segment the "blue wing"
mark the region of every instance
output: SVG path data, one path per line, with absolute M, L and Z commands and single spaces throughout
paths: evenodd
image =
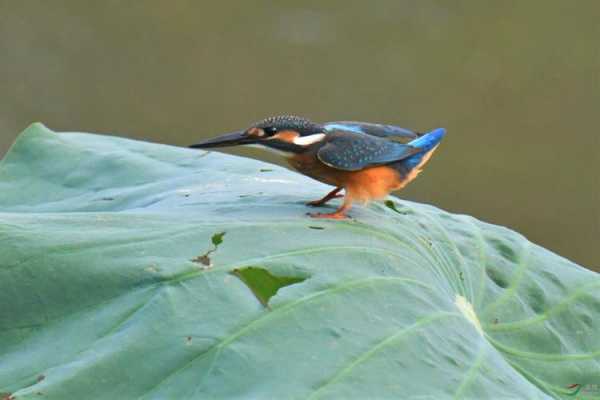
M 331 131 L 340 130 L 366 134 L 377 137 L 393 139 L 402 139 L 415 140 L 419 135 L 415 132 L 397 126 L 353 121 L 336 121 L 334 122 L 328 122 L 323 125 L 326 131 Z
M 377 137 L 351 131 L 337 130 L 328 133 L 325 144 L 317 151 L 317 156 L 320 161 L 329 166 L 340 170 L 351 171 L 355 171 L 363 169 L 367 167 L 387 164 L 407 158 L 421 150 L 415 147 L 403 144 Z
M 402 162 L 403 166 L 409 170 L 419 165 L 428 152 L 432 151 L 441 141 L 445 135 L 446 131 L 442 128 L 438 128 L 433 130 L 410 142 L 409 145 L 418 148 L 419 152 L 407 158 Z

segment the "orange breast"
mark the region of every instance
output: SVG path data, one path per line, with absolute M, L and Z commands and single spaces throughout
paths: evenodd
M 380 199 L 386 196 L 392 191 L 402 188 L 405 184 L 399 173 L 393 168 L 386 166 L 376 166 L 359 171 L 345 172 L 344 183 L 343 187 L 345 188 L 349 196 L 354 200 L 364 203 L 376 199 Z
M 335 186 L 344 188 L 347 194 L 353 200 L 361 202 L 366 202 L 373 199 L 379 199 L 388 195 L 391 191 L 402 188 L 405 184 L 399 173 L 393 168 L 386 166 L 377 166 L 358 171 L 342 171 L 328 166 L 320 162 L 314 156 L 302 154 L 293 157 L 287 160 L 292 167 L 303 174 L 325 183 Z
M 380 199 L 386 196 L 392 191 L 401 189 L 417 177 L 423 167 L 429 160 L 437 146 L 422 156 L 420 163 L 406 174 L 401 174 L 395 169 L 385 165 L 367 168 L 359 171 L 342 171 L 328 166 L 319 161 L 315 155 L 310 153 L 292 156 L 288 161 L 292 167 L 303 174 L 330 185 L 344 188 L 347 196 L 352 201 L 367 202 L 374 199 Z

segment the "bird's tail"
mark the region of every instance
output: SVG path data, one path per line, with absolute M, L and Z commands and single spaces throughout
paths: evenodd
M 403 164 L 410 169 L 415 167 L 422 163 L 425 157 L 429 157 L 431 152 L 442 140 L 446 132 L 442 127 L 431 131 L 408 143 L 408 144 L 421 150 L 421 151 L 403 160 Z

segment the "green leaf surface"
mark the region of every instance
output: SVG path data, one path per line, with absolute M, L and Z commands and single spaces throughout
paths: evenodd
M 394 199 L 391 208 L 381 203 L 354 207 L 349 221 L 315 221 L 306 217 L 305 201 L 321 197 L 330 188 L 275 166 L 242 158 L 104 136 L 75 133 L 56 134 L 37 123 L 24 132 L 0 165 L 0 392 L 21 399 L 493 399 L 600 398 L 596 388 L 600 382 L 600 276 L 538 246 L 513 231 L 425 205 Z M 265 308 L 246 283 L 231 273 L 256 266 L 274 277 L 299 277 L 305 280 L 278 287 Z M 209 251 L 211 269 L 190 260 Z

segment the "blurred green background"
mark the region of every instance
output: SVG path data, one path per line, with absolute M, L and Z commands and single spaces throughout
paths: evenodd
M 292 2 L 262 1 L 243 2 L 171 1 L 66 1 L 0 0 L 0 155 L 6 151 L 18 133 L 33 121 L 42 121 L 54 130 L 99 132 L 183 146 L 201 138 L 237 129 L 270 115 L 290 112 L 320 121 L 347 119 L 392 123 L 419 130 L 443 126 L 450 133 L 420 178 L 398 195 L 404 198 L 430 204 L 516 229 L 534 241 L 592 269 L 600 269 L 600 145 L 597 117 L 600 111 L 600 1 L 495 1 L 314 1 Z M 271 156 L 251 150 L 234 150 L 238 153 L 275 161 Z

